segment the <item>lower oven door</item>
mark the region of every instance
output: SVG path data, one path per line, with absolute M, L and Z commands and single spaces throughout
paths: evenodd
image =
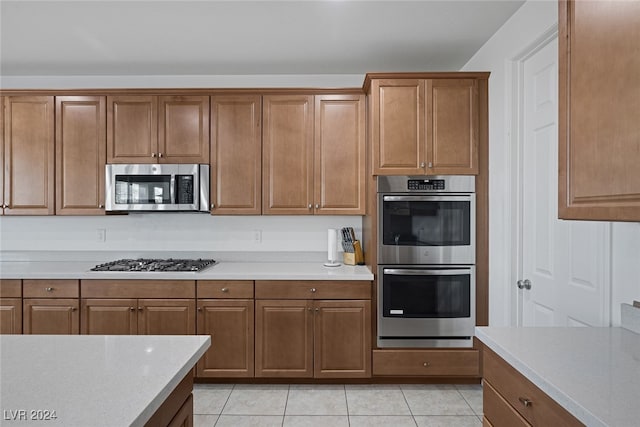
M 473 345 L 472 338 L 475 325 L 475 266 L 437 265 L 439 266 L 392 265 L 394 266 L 378 266 L 378 347 L 469 347 Z

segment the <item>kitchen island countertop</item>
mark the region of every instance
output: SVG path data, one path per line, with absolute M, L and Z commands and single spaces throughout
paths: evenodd
M 0 424 L 22 426 L 30 425 L 63 426 L 141 426 L 145 424 L 197 362 L 210 345 L 210 336 L 107 336 L 67 335 L 1 335 L 0 340 L 0 402 L 2 417 Z
M 640 335 L 622 328 L 584 327 L 544 327 L 514 328 L 476 327 L 476 337 L 580 421 L 588 426 L 637 426 L 640 421 L 640 406 L 638 402 L 640 394 Z

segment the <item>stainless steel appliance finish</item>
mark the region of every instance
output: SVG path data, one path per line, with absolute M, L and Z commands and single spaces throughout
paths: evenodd
M 182 211 L 209 212 L 209 165 L 191 164 L 108 164 L 105 170 L 105 211 Z
M 472 347 L 476 315 L 475 266 L 463 265 L 439 265 L 435 266 L 395 265 L 395 266 L 378 266 L 377 284 L 378 316 L 377 320 L 378 336 L 377 341 L 378 347 Z
M 378 264 L 475 264 L 476 218 L 475 176 L 443 176 L 421 177 L 379 176 L 378 181 Z
M 378 210 L 377 347 L 472 347 L 476 315 L 475 263 L 476 206 L 475 176 L 378 176 Z
M 197 272 L 202 270 L 217 263 L 214 259 L 148 259 L 140 258 L 138 259 L 123 259 L 97 265 L 91 271 L 128 272 Z

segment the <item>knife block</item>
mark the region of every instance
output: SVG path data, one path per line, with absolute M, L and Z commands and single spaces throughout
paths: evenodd
M 359 241 L 354 241 L 353 244 L 354 248 L 354 252 L 343 252 L 343 263 L 346 265 L 358 265 L 363 263 L 364 259 L 360 243 Z

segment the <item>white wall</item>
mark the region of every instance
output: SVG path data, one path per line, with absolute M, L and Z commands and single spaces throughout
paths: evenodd
M 0 217 L 0 251 L 84 251 L 111 250 L 144 251 L 167 250 L 176 251 L 189 251 L 316 252 L 327 252 L 327 228 L 355 227 L 357 236 L 361 236 L 362 216 L 216 216 L 194 213 L 158 213 L 105 216 L 84 216 L 80 217 L 60 216 Z M 256 241 L 256 231 L 260 237 L 260 242 Z
M 510 77 L 511 61 L 519 55 L 525 48 L 557 26 L 557 2 L 546 0 L 529 0 L 496 32 L 461 70 L 466 71 L 490 71 L 489 90 L 489 159 L 490 177 L 489 181 L 490 207 L 489 233 L 490 243 L 489 290 L 490 326 L 506 326 L 514 324 L 512 317 L 512 293 L 511 266 L 515 260 L 512 255 L 509 229 L 512 225 L 511 210 L 511 184 L 512 168 L 516 166 L 512 161 L 514 148 L 511 143 L 509 102 L 511 94 Z M 619 325 L 620 303 L 640 298 L 640 223 L 618 223 L 613 225 L 611 256 L 611 272 L 612 294 L 611 302 L 612 324 Z

